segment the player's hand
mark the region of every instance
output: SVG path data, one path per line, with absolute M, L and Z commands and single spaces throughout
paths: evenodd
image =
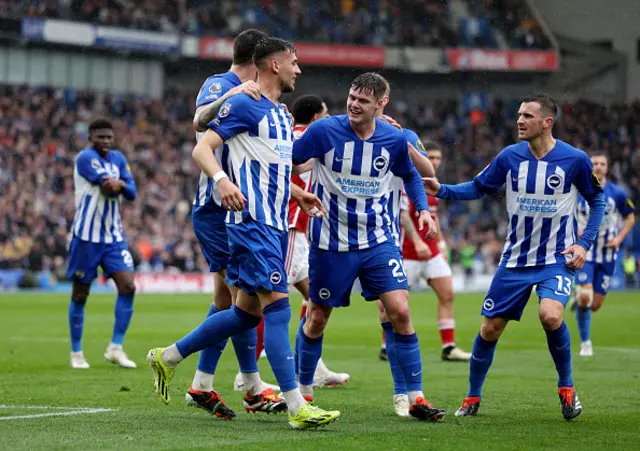
M 440 189 L 441 185 L 439 181 L 436 178 L 432 177 L 426 177 L 422 178 L 427 194 L 431 195 L 432 196 L 436 196 L 436 195 Z
M 420 260 L 427 260 L 431 257 L 432 253 L 429 248 L 427 244 L 422 240 L 421 239 L 414 242 L 416 252 Z
M 619 237 L 613 237 L 615 238 L 610 239 L 605 245 L 606 248 L 619 249 L 622 243 L 621 242 L 618 238 Z
M 587 252 L 583 247 L 578 244 L 573 244 L 567 249 L 560 253 L 563 255 L 567 255 L 571 254 L 572 256 L 566 264 L 571 268 L 577 270 L 582 269 L 586 260 L 586 256 Z
M 400 130 L 402 130 L 402 126 L 394 119 L 391 117 L 387 115 L 383 115 L 382 114 L 381 119 L 395 127 Z
M 323 206 L 320 199 L 314 194 L 302 190 L 302 193 L 294 197 L 296 201 L 302 210 L 308 215 L 312 217 L 322 218 L 327 212 Z
M 426 239 L 432 239 L 436 236 L 437 228 L 435 222 L 432 217 L 429 211 L 423 209 L 420 213 L 418 220 L 418 230 L 422 231 L 426 225 L 427 230 Z
M 118 194 L 124 188 L 125 184 L 122 180 L 117 180 L 105 175 L 102 177 L 105 181 L 102 186 L 104 191 L 108 194 Z
M 227 178 L 226 177 L 221 179 L 217 183 L 217 189 L 222 201 L 222 204 L 225 209 L 233 211 L 240 211 L 244 210 L 247 199 L 245 198 L 240 189 Z
M 231 89 L 228 97 L 231 97 L 240 94 L 246 94 L 253 98 L 254 100 L 259 101 L 261 98 L 261 92 L 258 83 L 252 80 L 248 80 L 240 85 Z

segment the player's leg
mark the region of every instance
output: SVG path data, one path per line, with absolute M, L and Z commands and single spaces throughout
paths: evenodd
M 394 409 L 397 415 L 403 417 L 409 417 L 409 406 L 410 408 L 408 393 L 406 384 L 401 366 L 397 356 L 395 341 L 395 332 L 381 301 L 377 299 L 376 304 L 378 310 L 379 318 L 382 328 L 385 340 L 389 345 L 386 355 L 390 366 L 394 387 L 394 395 L 393 397 Z
M 562 407 L 562 414 L 566 420 L 570 420 L 580 415 L 582 408 L 575 391 L 572 376 L 572 364 L 570 342 L 570 332 L 563 318 L 565 307 L 569 299 L 574 272 L 565 266 L 543 268 L 540 272 L 536 290 L 540 299 L 539 314 L 540 320 L 545 331 L 549 350 L 554 362 L 558 375 L 558 392 Z
M 589 357 L 593 355 L 593 351 L 590 338 L 591 318 L 593 299 L 593 286 L 595 271 L 595 265 L 590 262 L 586 262 L 583 268 L 577 272 L 575 277 L 576 285 L 575 291 L 576 305 L 575 314 L 581 342 L 581 347 L 579 355 Z
M 452 273 L 450 267 L 442 254 L 440 254 L 426 262 L 426 270 L 428 283 L 436 293 L 438 300 L 437 316 L 438 324 L 438 328 L 442 342 L 442 360 L 449 361 L 469 361 L 471 357 L 470 353 L 464 351 L 456 346 L 455 339 L 454 298 L 454 293 L 452 279 Z
M 380 299 L 383 305 L 394 332 L 393 337 L 397 358 L 404 377 L 408 394 L 410 407 L 409 411 L 410 415 L 418 419 L 427 420 L 437 420 L 444 416 L 445 411 L 434 407 L 425 400 L 422 388 L 422 363 L 418 338 L 411 321 L 408 303 L 408 285 L 402 262 L 401 254 L 396 244 L 388 242 L 367 250 L 359 252 L 362 262 L 359 274 L 365 299 L 369 300 Z M 391 348 L 387 342 L 388 353 Z
M 329 319 L 333 308 L 349 305 L 351 289 L 357 274 L 359 262 L 356 253 L 327 251 L 314 248 L 310 250 L 309 259 L 309 292 L 310 300 L 305 321 L 299 328 L 296 337 L 296 345 L 299 373 L 299 383 L 303 395 L 309 399 L 313 399 L 313 387 L 314 377 L 322 351 L 323 332 Z M 334 269 L 340 267 L 340 272 Z
M 526 269 L 512 269 L 499 267 L 495 274 L 482 306 L 481 313 L 484 317 L 480 331 L 474 341 L 469 369 L 469 390 L 460 408 L 454 414 L 459 417 L 473 416 L 477 414 L 482 397 L 482 390 L 490 367 L 493 361 L 498 340 L 506 327 L 509 320 L 519 320 L 530 296 L 533 284 L 528 282 Z
M 134 272 L 134 263 L 125 241 L 105 245 L 105 251 L 101 263 L 106 275 L 112 277 L 116 285 L 118 293 L 114 309 L 114 324 L 111 342 L 108 346 L 104 355 L 105 359 L 124 368 L 136 368 L 136 363 L 129 359 L 123 349 L 123 342 L 133 314 L 133 305 L 135 293 Z
M 92 281 L 97 277 L 97 270 L 102 254 L 102 245 L 83 241 L 73 236 L 69 250 L 69 261 L 67 275 L 67 279 L 73 283 L 71 297 L 68 312 L 68 320 L 70 333 L 71 347 L 70 363 L 72 368 L 81 369 L 86 369 L 90 367 L 84 356 L 82 349 L 82 342 L 85 306 L 89 294 Z
M 594 277 L 594 294 L 591 306 L 592 313 L 598 311 L 602 306 L 610 285 L 611 278 L 615 271 L 615 260 L 613 261 L 597 265 Z

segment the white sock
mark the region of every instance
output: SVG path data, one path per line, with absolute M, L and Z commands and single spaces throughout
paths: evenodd
M 119 344 L 110 343 L 107 349 L 109 351 L 122 350 L 123 348 L 123 346 Z
M 263 384 L 259 372 L 254 372 L 250 373 L 241 373 L 245 387 L 245 394 L 253 396 L 262 392 Z
M 326 375 L 329 371 L 327 367 L 324 363 L 321 358 L 318 361 L 315 375 L 318 376 Z
M 199 370 L 196 371 L 191 387 L 195 390 L 206 392 L 213 391 L 213 386 L 214 374 L 207 373 Z
M 313 385 L 309 385 L 299 384 L 299 388 L 301 393 L 303 397 L 308 396 L 313 397 L 314 395 Z
M 417 398 L 421 397 L 424 398 L 424 396 L 423 391 L 408 391 L 408 393 L 410 405 L 414 405 L 416 402 Z
M 184 359 L 180 353 L 175 343 L 165 349 L 162 356 L 162 360 L 168 367 L 173 368 L 177 367 L 178 364 Z
M 283 392 L 282 395 L 287 403 L 288 411 L 290 415 L 296 415 L 298 410 L 301 405 L 307 404 L 300 390 L 295 389 L 289 391 Z

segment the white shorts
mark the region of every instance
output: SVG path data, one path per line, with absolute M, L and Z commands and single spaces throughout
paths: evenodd
M 309 258 L 309 244 L 305 233 L 300 232 L 294 228 L 290 228 L 288 236 L 288 244 L 287 257 L 285 263 L 285 268 L 288 278 L 288 284 L 295 284 L 307 278 L 308 278 L 309 266 L 308 262 Z
M 442 254 L 438 254 L 437 256 L 429 260 L 404 260 L 404 266 L 408 281 L 409 288 L 415 286 L 422 277 L 427 280 L 448 277 L 452 276 L 452 270 Z

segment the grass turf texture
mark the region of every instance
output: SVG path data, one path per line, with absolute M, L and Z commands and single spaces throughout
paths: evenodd
M 168 345 L 188 332 L 206 316 L 208 295 L 137 295 L 135 314 L 125 342 L 125 350 L 140 366 L 135 370 L 123 370 L 103 360 L 103 353 L 112 333 L 114 295 L 91 295 L 86 310 L 84 353 L 93 368 L 86 370 L 70 370 L 66 296 L 31 293 L 0 295 L 0 450 L 174 449 L 282 449 L 313 450 L 478 449 L 633 449 L 638 445 L 640 352 L 640 337 L 636 328 L 640 320 L 639 293 L 610 294 L 602 310 L 593 316 L 594 358 L 578 358 L 579 343 L 574 316 L 567 311 L 566 320 L 572 332 L 574 379 L 584 410 L 582 417 L 570 424 L 562 419 L 556 388 L 556 374 L 537 315 L 536 302 L 532 299 L 521 322 L 510 324 L 497 348 L 496 357 L 488 375 L 479 417 L 458 419 L 453 415 L 467 391 L 468 364 L 440 361 L 440 343 L 435 320 L 436 304 L 432 293 L 411 294 L 412 317 L 422 345 L 425 394 L 432 403 L 449 411 L 441 423 L 424 423 L 396 417 L 392 405 L 392 385 L 388 364 L 377 359 L 381 335 L 375 306 L 354 297 L 351 308 L 335 310 L 325 337 L 324 359 L 331 369 L 349 372 L 353 380 L 345 387 L 315 391 L 318 405 L 343 411 L 339 422 L 317 431 L 291 431 L 286 423 L 286 415 L 245 414 L 241 394 L 231 390 L 237 365 L 231 343 L 226 347 L 214 385 L 238 416 L 234 421 L 219 420 L 201 410 L 186 407 L 183 400 L 198 359 L 194 355 L 181 364 L 171 385 L 172 404 L 165 406 L 153 391 L 152 374 L 144 359 L 148 348 Z M 459 295 L 456 300 L 457 343 L 469 352 L 480 324 L 481 295 Z M 1 417 L 61 412 L 72 407 L 115 409 L 91 414 L 5 420 Z M 275 382 L 265 358 L 259 363 L 264 380 Z M 299 315 L 299 297 L 292 296 L 294 319 Z M 56 406 L 60 408 L 30 409 L 15 406 Z M 291 324 L 291 337 L 297 327 L 295 319 Z

